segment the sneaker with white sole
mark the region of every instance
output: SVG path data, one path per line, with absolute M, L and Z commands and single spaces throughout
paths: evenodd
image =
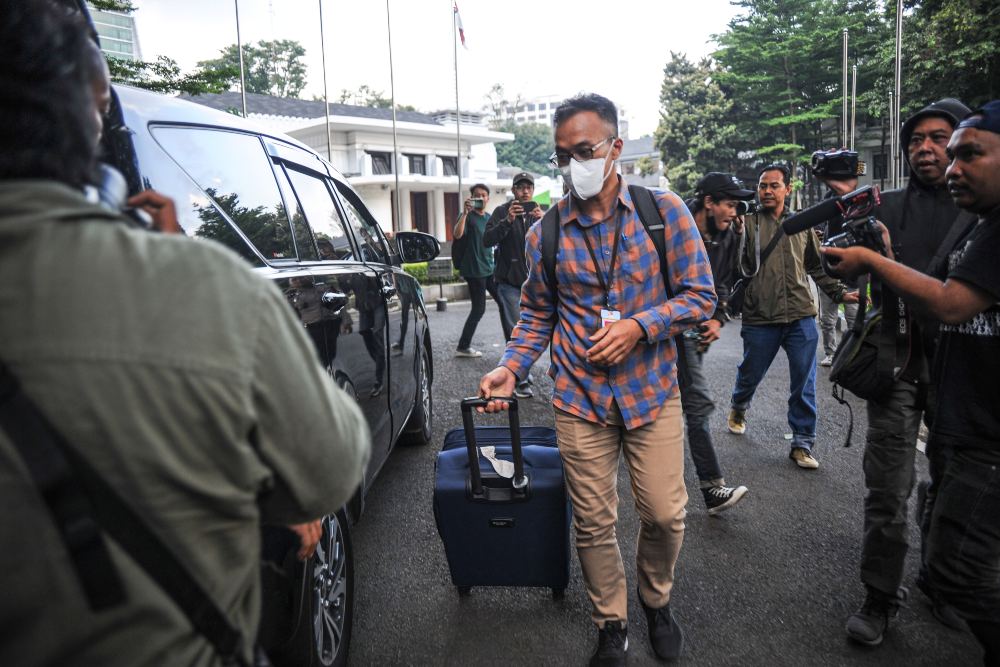
M 819 467 L 819 463 L 812 455 L 809 450 L 801 447 L 792 447 L 789 457 L 801 468 L 808 469 L 816 469 Z
M 734 488 L 723 486 L 713 486 L 701 489 L 703 496 L 709 515 L 715 515 L 724 511 L 736 505 L 744 496 L 748 490 L 745 486 L 739 486 Z
M 827 355 L 819 362 L 819 366 L 828 367 L 832 366 L 833 362 L 833 355 Z
M 482 357 L 482 352 L 481 352 L 470 347 L 471 348 L 461 348 L 457 349 L 454 356 L 456 357 L 469 358 L 475 358 Z
M 746 431 L 746 425 L 745 410 L 739 410 L 734 408 L 730 410 L 727 422 L 728 429 L 732 434 L 743 435 Z

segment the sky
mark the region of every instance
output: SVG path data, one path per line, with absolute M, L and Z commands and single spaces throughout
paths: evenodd
M 613 0 L 607 3 L 590 0 L 458 0 L 468 48 L 458 47 L 459 102 L 463 110 L 480 110 L 492 85 L 502 83 L 508 99 L 553 95 L 568 96 L 583 91 L 601 93 L 626 110 L 632 139 L 653 132 L 659 119 L 659 96 L 663 68 L 674 50 L 694 60 L 712 52 L 711 35 L 725 31 L 730 20 L 739 12 L 728 0 Z M 221 49 L 236 42 L 235 6 L 238 1 L 242 42 L 294 38 L 306 48 L 307 82 L 302 98 L 323 96 L 319 6 L 322 1 L 329 96 L 334 101 L 342 89 L 355 90 L 363 84 L 388 96 L 390 89 L 387 7 L 391 17 L 392 61 L 397 104 L 411 104 L 422 112 L 455 108 L 454 45 L 451 0 L 134 0 L 136 25 L 143 58 L 149 61 L 162 54 L 174 59 L 187 72 L 200 61 L 217 57 Z

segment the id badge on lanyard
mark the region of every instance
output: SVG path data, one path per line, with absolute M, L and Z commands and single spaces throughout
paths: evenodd
M 603 328 L 607 327 L 616 322 L 620 321 L 621 317 L 621 312 L 617 310 L 601 309 L 601 327 Z

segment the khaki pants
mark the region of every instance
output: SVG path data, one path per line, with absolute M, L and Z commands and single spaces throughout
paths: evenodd
M 627 622 L 628 589 L 616 534 L 618 500 L 617 479 L 620 451 L 624 451 L 640 522 L 637 552 L 638 583 L 641 596 L 647 606 L 658 608 L 669 603 L 675 565 L 682 545 L 685 526 L 687 495 L 683 477 L 683 433 L 680 398 L 666 401 L 655 422 L 630 431 L 619 425 L 601 426 L 557 409 L 554 413 L 558 444 L 564 465 L 568 491 L 572 501 L 578 551 L 586 587 L 594 608 L 591 619 L 602 628 L 607 621 Z M 611 421 L 621 422 L 617 407 Z

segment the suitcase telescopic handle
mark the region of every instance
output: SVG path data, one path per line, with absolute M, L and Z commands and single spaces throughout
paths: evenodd
M 523 453 L 522 449 L 517 399 L 513 397 L 495 396 L 490 399 L 484 399 L 477 397 L 464 398 L 461 403 L 462 416 L 470 467 L 471 483 L 473 495 L 482 495 L 482 483 L 479 465 L 479 459 L 472 413 L 473 408 L 486 406 L 493 400 L 504 401 L 508 403 L 508 409 L 514 470 L 512 485 L 514 489 L 522 489 L 526 487 L 528 480 L 524 473 Z

